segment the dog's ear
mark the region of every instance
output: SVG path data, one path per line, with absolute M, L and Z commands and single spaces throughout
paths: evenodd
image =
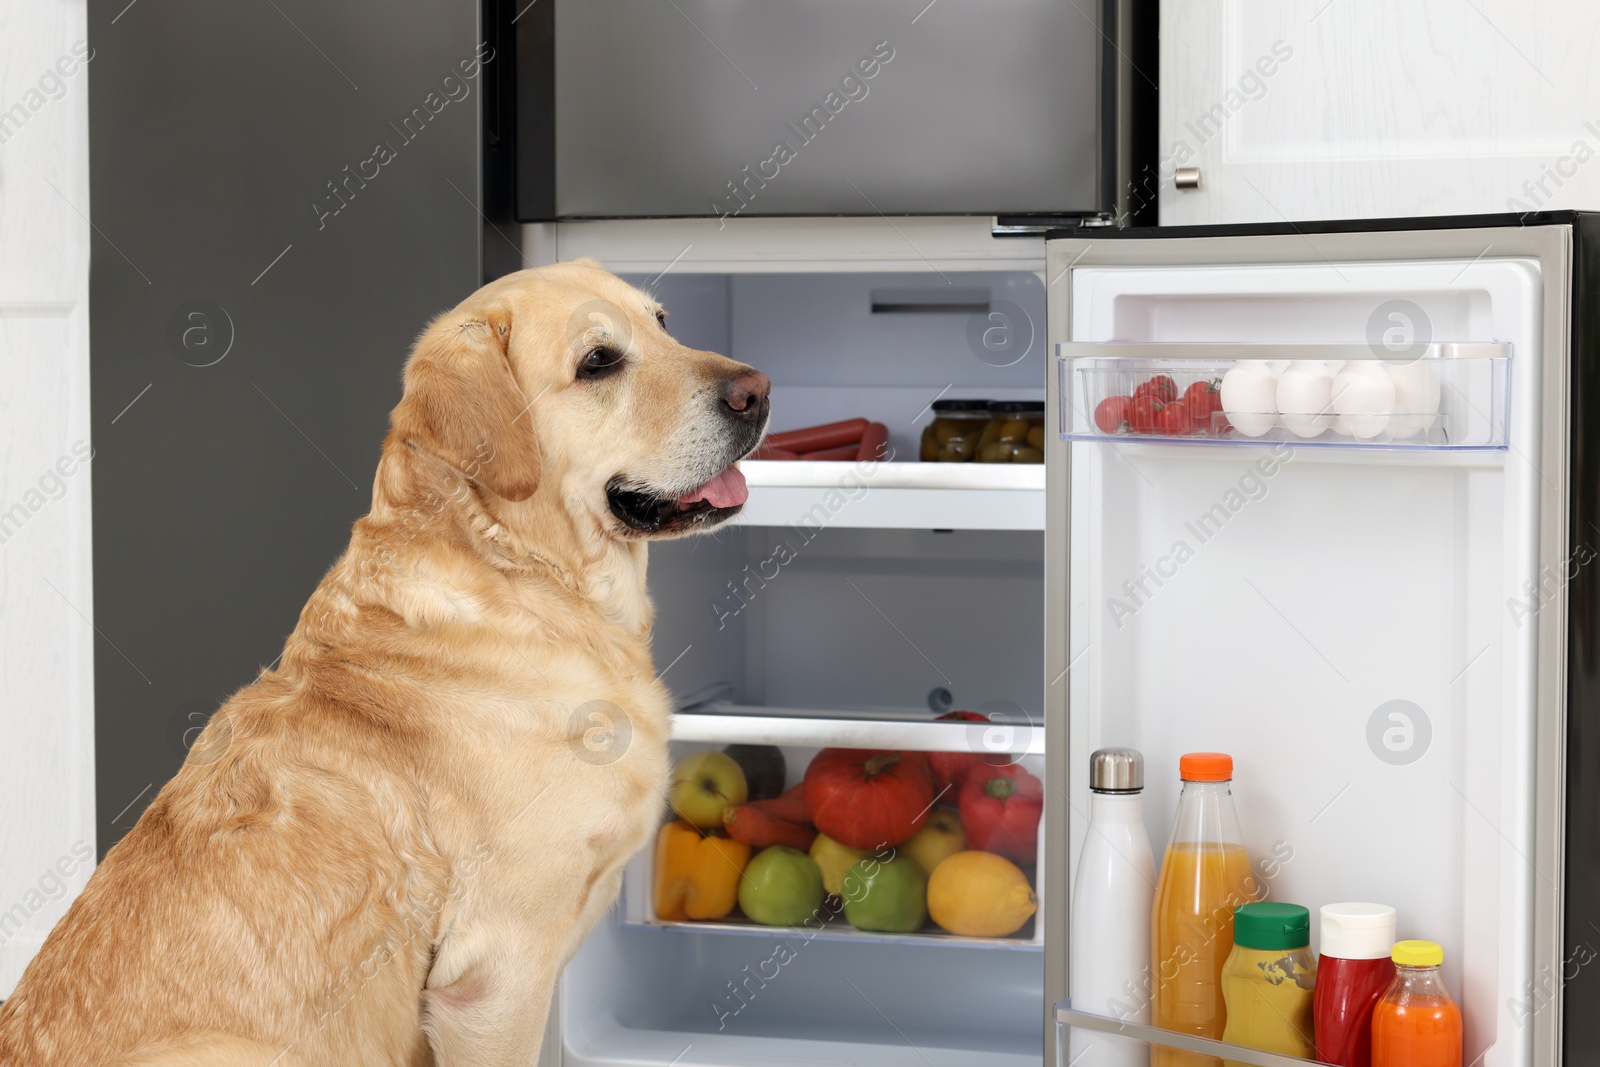
M 509 352 L 513 326 L 510 311 L 499 307 L 489 310 L 482 319 L 456 314 L 437 321 L 423 334 L 405 369 L 403 398 L 392 414 L 392 426 L 401 438 L 442 459 L 471 479 L 508 501 L 522 501 L 532 495 L 538 486 L 540 463 L 528 402 L 514 375 Z

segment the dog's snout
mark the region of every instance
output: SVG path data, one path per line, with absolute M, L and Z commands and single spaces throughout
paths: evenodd
M 770 381 L 765 375 L 753 369 L 747 368 L 722 383 L 722 400 L 734 416 L 745 419 L 756 419 L 761 417 L 767 409 L 770 390 Z

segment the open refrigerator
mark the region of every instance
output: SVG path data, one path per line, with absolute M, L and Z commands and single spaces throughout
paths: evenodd
M 660 296 L 679 340 L 752 363 L 772 378 L 775 431 L 861 415 L 888 424 L 894 456 L 879 464 L 746 461 L 750 503 L 715 535 L 651 547 L 655 661 L 677 702 L 672 758 L 731 744 L 778 745 L 792 786 L 822 747 L 1000 754 L 1045 779 L 1033 919 L 1009 938 L 864 933 L 838 921 L 800 929 L 662 919 L 653 909 L 653 850 L 632 861 L 618 903 L 566 968 L 542 1062 L 580 1067 L 869 1063 L 875 1067 L 1095 1065 L 1095 1048 L 1187 1047 L 1184 1039 L 1120 1022 L 1109 1006 L 1072 1003 L 1068 986 L 1070 890 L 1086 829 L 1088 753 L 1130 745 L 1146 755 L 1145 821 L 1159 858 L 1177 796 L 1177 756 L 1193 749 L 1230 751 L 1246 845 L 1273 899 L 1310 906 L 1353 898 L 1394 904 L 1403 936 L 1442 942 L 1448 981 L 1466 1015 L 1467 1062 L 1509 1067 L 1576 1062 L 1600 1021 L 1600 979 L 1572 963 L 1600 911 L 1600 789 L 1577 769 L 1597 755 L 1579 713 L 1597 700 L 1586 644 L 1595 538 L 1596 470 L 1577 411 L 1597 334 L 1576 294 L 1595 287 L 1596 223 L 1583 215 L 1140 231 L 1075 230 L 985 256 L 944 256 L 920 242 L 916 261 L 854 252 L 849 230 L 824 227 L 803 253 L 694 258 L 662 272 L 684 245 L 661 232 L 648 254 L 617 254 L 625 239 L 563 245 L 561 255 L 593 254 Z M 1217 419 L 1177 435 L 1095 425 L 1098 402 L 1151 375 L 1210 381 L 1253 361 L 1422 367 L 1436 394 L 1382 426 L 1274 426 L 1249 439 Z M 1043 466 L 919 463 L 918 439 L 939 397 L 1046 401 L 1049 442 Z M 985 726 L 934 721 L 945 708 L 974 709 L 993 720 Z M 1294 1062 L 1236 1049 L 1236 1063 Z

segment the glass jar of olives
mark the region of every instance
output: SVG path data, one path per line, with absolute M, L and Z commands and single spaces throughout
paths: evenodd
M 971 462 L 977 455 L 980 437 L 990 420 L 988 402 L 981 400 L 941 400 L 932 403 L 933 421 L 923 429 L 920 446 L 920 460 L 934 462 Z
M 979 437 L 976 461 L 986 463 L 1042 463 L 1044 458 L 1045 430 L 1045 403 L 1038 401 L 991 401 L 988 405 L 988 420 Z

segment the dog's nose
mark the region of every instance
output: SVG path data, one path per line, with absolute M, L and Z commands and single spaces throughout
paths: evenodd
M 765 409 L 770 392 L 770 381 L 763 373 L 747 368 L 730 379 L 723 381 L 722 396 L 725 404 L 735 416 L 750 419 L 758 418 Z

